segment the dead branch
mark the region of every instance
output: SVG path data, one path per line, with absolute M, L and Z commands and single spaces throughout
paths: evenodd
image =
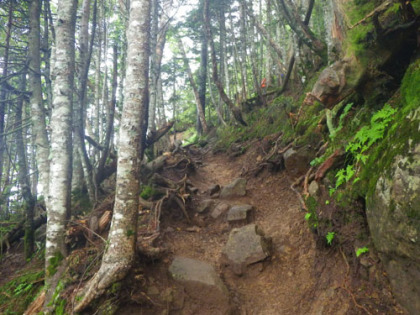
M 147 135 L 146 142 L 146 147 L 148 147 L 152 145 L 165 135 L 173 126 L 175 122 L 176 121 L 170 121 L 156 131 L 152 131 Z

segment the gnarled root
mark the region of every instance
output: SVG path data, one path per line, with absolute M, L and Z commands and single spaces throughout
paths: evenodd
M 74 308 L 74 312 L 80 312 L 88 307 L 91 302 L 102 295 L 108 287 L 112 284 L 121 280 L 126 276 L 132 265 L 132 258 L 131 260 L 123 261 L 107 262 L 103 261 L 100 270 L 95 274 L 93 278 L 89 280 L 82 292 L 76 296 L 82 299 L 78 302 Z

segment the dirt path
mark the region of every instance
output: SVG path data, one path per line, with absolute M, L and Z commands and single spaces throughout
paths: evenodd
M 325 252 L 323 258 L 317 257 L 314 238 L 308 228 L 294 192 L 290 190 L 290 182 L 284 173 L 271 174 L 267 173 L 248 180 L 246 196 L 226 201 L 231 205 L 245 203 L 253 205 L 255 209 L 254 221 L 273 241 L 273 255 L 268 261 L 251 266 L 241 278 L 226 269 L 223 270 L 223 277 L 241 314 L 345 314 L 349 309 L 351 302 L 350 296 L 339 287 L 343 285 L 346 274 L 346 265 L 342 257 L 336 254 Z M 173 227 L 175 232 L 169 234 L 167 239 L 174 256 L 184 256 L 209 262 L 220 271 L 220 258 L 223 247 L 226 243 L 230 229 L 224 218 L 214 219 L 199 215 L 194 219 L 200 227 L 199 232 L 189 232 L 178 226 Z M 225 154 L 215 155 L 208 153 L 203 157 L 202 164 L 191 179 L 192 183 L 199 188 L 198 200 L 210 186 L 217 184 L 224 186 L 240 176 L 242 169 L 253 163 L 255 156 L 246 155 L 231 161 Z

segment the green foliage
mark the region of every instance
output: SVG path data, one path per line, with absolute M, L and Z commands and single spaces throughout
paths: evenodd
M 0 292 L 3 292 L 0 295 L 0 314 L 22 314 L 33 300 L 34 300 L 36 296 L 43 287 L 44 270 L 40 270 L 42 271 L 37 271 L 28 273 L 15 278 L 11 281 L 0 287 Z
M 394 115 L 397 111 L 388 104 L 385 104 L 384 107 L 373 115 L 370 121 L 370 125 L 364 126 L 360 129 L 346 147 L 346 152 L 351 154 L 354 160 L 354 164 L 348 164 L 345 169 L 340 169 L 336 174 L 336 182 L 335 187 L 330 189 L 330 195 L 332 195 L 341 185 L 350 181 L 357 172 L 356 169 L 360 164 L 366 164 L 369 157 L 367 152 L 376 142 L 384 137 L 389 125 L 394 120 Z M 356 178 L 353 182 L 353 184 L 360 180 L 360 178 Z
M 284 135 L 283 138 L 285 139 L 293 135 L 293 131 L 288 118 L 288 114 L 294 105 L 293 99 L 286 97 L 279 97 L 266 107 L 255 108 L 245 119 L 248 123 L 248 127 L 242 126 L 228 126 L 217 128 L 218 140 L 216 144 L 216 149 L 224 151 L 228 149 L 234 142 L 244 142 L 253 139 L 260 139 L 283 130 Z
M 333 239 L 334 241 L 335 235 L 336 233 L 334 232 L 328 232 L 326 236 L 326 240 L 328 245 L 331 246 L 332 244 Z
M 334 139 L 337 133 L 342 130 L 343 126 L 344 120 L 352 107 L 353 107 L 353 103 L 348 103 L 344 108 L 343 112 L 342 113 L 339 118 L 339 120 L 338 127 L 332 131 L 330 133 L 330 138 Z
M 356 256 L 358 257 L 363 254 L 369 252 L 369 248 L 365 246 L 366 247 L 358 248 L 357 248 L 356 252 Z

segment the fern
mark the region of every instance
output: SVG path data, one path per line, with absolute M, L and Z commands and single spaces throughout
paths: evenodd
M 360 163 L 365 164 L 370 156 L 366 153 L 376 142 L 384 137 L 389 125 L 392 121 L 393 117 L 397 110 L 393 108 L 388 104 L 385 104 L 384 107 L 373 115 L 370 121 L 370 125 L 362 127 L 356 134 L 351 141 L 346 147 L 346 152 L 351 153 L 355 160 L 355 164 L 350 164 L 344 169 L 339 170 L 336 175 L 336 183 L 335 187 L 330 189 L 330 195 L 334 194 L 337 189 L 343 184 L 348 182 L 353 178 L 356 173 L 355 167 Z M 358 177 L 354 179 L 353 184 L 361 180 Z

